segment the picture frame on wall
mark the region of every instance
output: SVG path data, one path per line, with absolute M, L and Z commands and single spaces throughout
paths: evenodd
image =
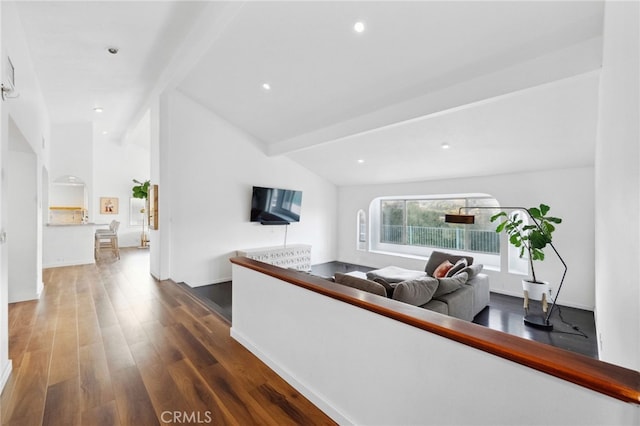
M 119 214 L 119 199 L 116 197 L 100 197 L 100 214 Z

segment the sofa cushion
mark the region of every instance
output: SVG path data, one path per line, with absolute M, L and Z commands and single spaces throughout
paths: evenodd
M 443 262 L 447 260 L 455 264 L 459 259 L 463 258 L 467 259 L 468 265 L 473 265 L 473 257 L 465 256 L 461 256 L 453 255 L 448 253 L 437 251 L 433 251 L 430 256 L 425 267 L 425 272 L 430 276 L 434 276 L 433 274 L 436 268 Z
M 421 271 L 411 270 L 393 266 L 389 266 L 387 267 L 367 272 L 366 276 L 370 280 L 377 278 L 382 278 L 388 283 L 392 284 L 425 276 L 425 273 Z
M 373 281 L 356 277 L 341 273 L 334 273 L 335 282 L 346 286 L 354 288 L 371 293 L 386 297 L 387 295 L 386 289 L 380 284 Z
M 458 273 L 467 273 L 468 275 L 468 280 L 472 280 L 474 278 L 481 272 L 483 268 L 483 264 L 478 264 L 474 265 L 470 265 L 460 270 Z
M 423 276 L 425 277 L 404 281 L 397 284 L 393 293 L 393 299 L 406 303 L 417 306 L 423 305 L 427 303 L 431 300 L 439 285 L 438 280 L 432 277 Z
M 426 304 L 419 306 L 422 308 L 426 309 L 446 315 L 450 314 L 449 313 L 448 304 L 442 301 L 434 299 L 432 299 Z
M 457 290 L 463 286 L 467 281 L 468 277 L 468 273 L 460 273 L 452 277 L 446 278 L 442 278 L 438 279 L 438 287 L 433 297 L 436 298 L 453 292 Z

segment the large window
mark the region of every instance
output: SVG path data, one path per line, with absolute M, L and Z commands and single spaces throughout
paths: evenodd
M 378 199 L 379 223 L 379 235 L 372 249 L 421 255 L 428 255 L 423 248 L 443 249 L 496 255 L 500 253 L 499 235 L 495 231 L 495 224 L 490 221 L 491 216 L 499 211 L 496 199 L 486 196 L 455 196 L 450 198 L 423 197 L 419 198 L 388 198 Z M 449 213 L 457 213 L 461 207 L 470 207 L 463 212 L 477 216 L 474 225 L 462 225 L 445 223 L 444 216 Z M 471 209 L 474 207 L 495 207 L 495 209 Z

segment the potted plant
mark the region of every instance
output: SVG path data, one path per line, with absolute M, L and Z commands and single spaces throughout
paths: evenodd
M 148 210 L 148 195 L 150 183 L 150 179 L 143 182 L 133 179 L 133 182 L 137 184 L 132 187 L 132 195 L 134 198 L 143 199 L 145 200 L 145 208 L 141 209 L 140 213 L 141 213 L 143 217 L 142 226 L 141 243 L 140 247 L 147 247 L 148 241 L 147 236 L 145 232 L 145 214 Z
M 534 261 L 541 261 L 545 259 L 544 248 L 552 243 L 552 235 L 556 228 L 555 225 L 560 224 L 562 219 L 547 215 L 550 209 L 548 205 L 540 204 L 540 206 L 526 209 L 534 224 L 525 224 L 523 218 L 517 213 L 510 215 L 505 212 L 501 212 L 491 217 L 491 221 L 502 220 L 496 227 L 496 232 L 506 232 L 509 237 L 510 244 L 520 249 L 519 257 L 523 258 L 527 253 L 531 271 L 531 279 L 526 279 L 522 281 L 525 294 L 524 308 L 528 310 L 528 301 L 529 297 L 542 301 L 543 311 L 547 312 L 547 300 L 549 293 L 549 282 L 538 280 L 535 272 Z

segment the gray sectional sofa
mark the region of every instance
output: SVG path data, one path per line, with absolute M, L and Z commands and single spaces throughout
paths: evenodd
M 409 270 L 392 266 L 367 272 L 366 278 L 345 274 L 336 273 L 334 277 L 335 282 L 437 312 L 465 320 L 470 321 L 489 304 L 490 291 L 488 275 L 481 273 L 483 265 L 474 265 L 472 257 L 454 255 L 442 252 L 434 251 L 431 255 L 423 271 Z M 443 271 L 442 267 L 448 269 L 445 275 L 441 276 Z

